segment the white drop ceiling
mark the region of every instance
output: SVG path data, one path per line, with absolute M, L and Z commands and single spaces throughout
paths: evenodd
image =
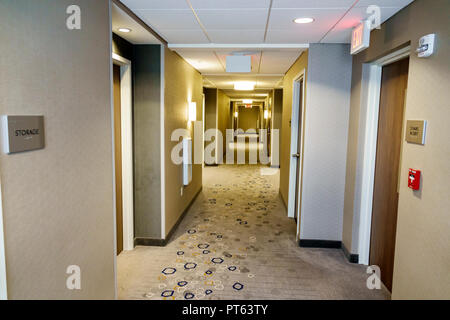
M 114 4 L 113 4 L 111 9 L 112 13 L 112 31 L 128 41 L 134 44 L 160 44 L 161 42 L 143 27 L 134 20 L 122 10 Z M 119 28 L 128 28 L 132 30 L 130 33 L 126 33 L 118 32 Z
M 280 87 L 283 75 L 295 61 L 304 49 L 300 48 L 285 48 L 287 44 L 306 45 L 310 43 L 349 43 L 352 28 L 362 20 L 368 18 L 367 8 L 371 5 L 379 5 L 381 12 L 381 24 L 414 0 L 120 0 L 141 19 L 165 39 L 174 50 L 204 75 L 205 85 L 226 89 L 232 89 L 234 81 L 242 80 L 255 81 L 257 89 Z M 234 51 L 251 51 L 252 59 L 252 72 L 248 74 L 226 74 L 225 69 L 225 57 Z M 315 19 L 312 24 L 294 24 L 293 20 L 299 17 L 311 17 Z M 232 44 L 233 48 L 217 49 L 215 44 Z M 204 44 L 204 48 L 199 48 L 194 45 Z M 269 50 L 265 45 L 273 45 Z

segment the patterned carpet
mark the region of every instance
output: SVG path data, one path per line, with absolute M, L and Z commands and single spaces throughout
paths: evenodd
M 386 299 L 390 297 L 386 290 L 370 290 L 366 288 L 367 275 L 364 266 L 348 263 L 341 250 L 299 248 L 295 241 L 296 226 L 294 220 L 287 218 L 285 209 L 278 194 L 278 170 L 253 165 L 223 165 L 218 167 L 205 167 L 203 189 L 166 247 L 137 247 L 132 251 L 122 252 L 118 258 L 118 291 L 119 299 L 307 299 Z

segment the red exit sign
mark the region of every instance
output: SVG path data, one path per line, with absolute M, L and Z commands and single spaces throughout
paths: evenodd
M 371 25 L 370 21 L 364 21 L 354 28 L 352 32 L 351 47 L 351 54 L 353 55 L 358 53 L 369 47 L 370 43 L 370 25 Z

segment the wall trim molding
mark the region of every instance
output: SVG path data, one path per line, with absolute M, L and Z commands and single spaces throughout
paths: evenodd
M 137 246 L 164 246 L 166 245 L 165 240 L 166 239 L 161 239 L 149 238 L 139 237 L 134 239 L 134 245 Z
M 299 241 L 299 245 L 300 247 L 309 248 L 324 248 L 341 249 L 342 246 L 341 241 L 330 240 L 310 239 L 300 239 Z
M 350 253 L 342 241 L 342 249 L 345 256 L 350 263 L 356 263 L 356 265 L 359 261 L 359 255 L 357 254 Z

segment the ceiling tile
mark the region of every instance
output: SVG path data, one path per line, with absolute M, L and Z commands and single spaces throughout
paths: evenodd
M 359 1 L 356 6 L 357 7 L 367 7 L 371 5 L 376 5 L 380 7 L 402 7 L 402 8 L 408 5 L 414 1 L 415 0 L 359 0 Z
M 257 83 L 255 88 L 272 88 L 276 87 L 278 83 L 283 78 L 281 77 L 260 77 L 257 79 Z
M 244 30 L 246 31 L 233 29 L 233 30 L 227 29 L 208 29 L 207 31 L 213 43 L 263 43 L 264 39 L 264 35 L 265 29 L 258 30 L 254 30 L 248 29 Z
M 348 10 L 344 8 L 335 8 L 333 9 L 273 9 L 271 14 L 266 42 L 271 43 L 312 43 L 319 42 L 320 40 L 345 13 Z M 297 24 L 293 22 L 294 19 L 299 17 L 311 17 L 315 19 L 311 24 Z
M 327 36 L 323 39 L 322 43 L 341 43 L 339 44 L 346 43 L 350 43 L 351 39 L 351 30 L 347 29 L 343 29 L 341 30 L 334 30 L 327 34 Z
M 269 24 L 269 29 L 279 29 L 302 30 L 308 30 L 320 28 L 329 30 L 328 29 L 336 23 L 345 13 L 348 10 L 344 8 L 337 8 L 333 9 L 328 9 L 324 10 L 318 9 L 272 9 Z M 309 24 L 297 24 L 293 22 L 293 20 L 300 17 L 309 17 L 314 18 L 313 22 Z
M 260 8 L 269 8 L 270 0 L 212 0 L 190 0 L 191 4 L 194 9 L 219 9 L 242 8 L 253 8 L 251 9 Z
M 268 13 L 268 9 L 254 9 L 250 10 L 244 9 L 240 10 L 234 9 L 228 10 L 195 10 L 200 20 L 207 30 L 210 29 L 238 29 L 244 32 L 246 31 L 241 29 L 265 29 Z
M 273 0 L 272 8 L 348 8 L 356 1 L 354 0 Z
M 186 1 L 187 0 L 165 0 L 161 1 L 137 0 L 121 0 L 122 3 L 132 10 L 139 9 L 190 9 Z
M 175 51 L 186 60 L 190 64 L 196 69 L 202 73 L 220 73 L 224 72 L 224 68 L 217 58 L 213 51 L 202 51 L 190 49 L 184 49 L 180 50 Z
M 313 28 L 309 30 L 299 30 L 277 29 L 269 29 L 267 33 L 266 42 L 272 44 L 297 43 L 314 43 L 319 41 L 327 31 L 327 28 Z
M 164 29 L 201 29 L 194 15 L 191 10 L 135 10 L 135 13 L 144 21 L 157 30 Z
M 234 82 L 230 77 L 226 76 L 207 76 L 205 78 L 218 88 L 225 89 L 233 89 L 234 87 Z
M 188 3 L 192 4 L 213 42 L 234 43 L 261 43 L 271 0 L 166 0 L 162 1 L 152 0 L 122 0 L 122 2 L 132 10 L 151 27 L 164 36 L 163 31 L 169 43 L 203 43 L 208 42 L 204 35 L 191 30 L 202 30 Z M 353 4 L 356 0 L 273 0 L 268 32 L 267 43 L 292 43 L 315 42 L 319 41 Z M 349 37 L 343 29 L 349 29 L 361 19 L 366 16 L 365 11 L 368 6 L 373 4 L 382 7 L 382 21 L 384 21 L 401 8 L 413 2 L 413 0 L 360 0 L 336 29 L 329 33 L 323 41 L 338 42 L 345 41 Z M 312 17 L 316 20 L 310 25 L 295 25 L 292 20 L 299 17 Z M 184 38 L 176 31 L 189 29 L 185 32 L 188 36 Z

